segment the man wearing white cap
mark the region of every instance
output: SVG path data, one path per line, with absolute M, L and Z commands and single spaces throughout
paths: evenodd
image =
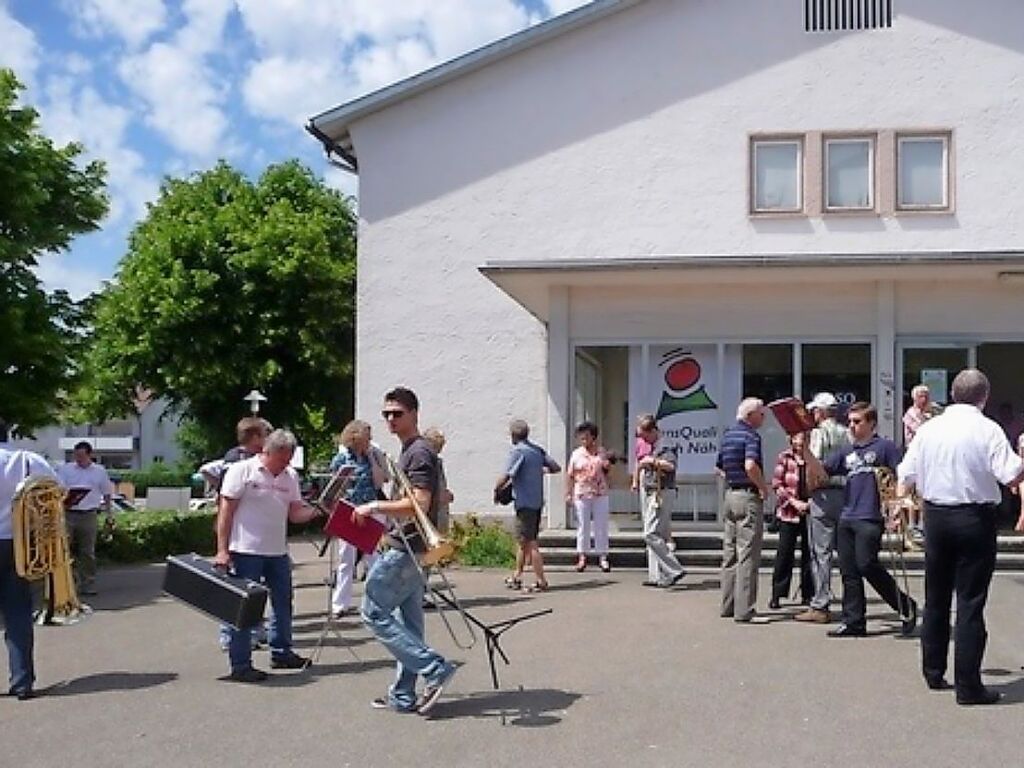
M 812 572 L 815 593 L 807 610 L 795 616 L 796 621 L 825 624 L 830 622 L 832 552 L 835 544 L 836 529 L 840 511 L 844 502 L 844 488 L 845 478 L 841 476 L 830 476 L 827 484 L 813 491 L 811 495 L 808 522 Z M 816 426 L 811 433 L 809 448 L 812 454 L 820 460 L 849 443 L 848 433 L 835 419 L 836 398 L 829 392 L 818 392 L 807 405 L 807 409 L 814 415 Z

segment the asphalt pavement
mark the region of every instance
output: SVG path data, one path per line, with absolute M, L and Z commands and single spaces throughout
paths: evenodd
M 463 665 L 429 718 L 370 709 L 369 700 L 384 693 L 393 675 L 393 661 L 354 617 L 341 620 L 338 637 L 328 635 L 319 663 L 304 671 L 277 672 L 258 686 L 228 682 L 226 656 L 218 650 L 216 622 L 161 594 L 162 565 L 103 569 L 92 616 L 73 626 L 39 628 L 35 637 L 39 698 L 25 702 L 0 697 L 0 767 L 215 766 L 566 766 L 816 766 L 1022 766 L 1024 707 L 1024 576 L 997 575 L 991 594 L 985 680 L 1004 695 L 1003 703 L 991 707 L 958 708 L 951 692 L 929 692 L 919 673 L 919 642 L 899 636 L 897 618 L 877 600 L 870 605 L 869 638 L 829 639 L 822 628 L 790 620 L 798 605 L 767 613 L 767 624 L 743 625 L 718 617 L 718 581 L 715 572 L 690 573 L 676 590 L 644 588 L 640 571 L 553 571 L 549 592 L 528 596 L 505 589 L 503 572 L 454 568 L 448 573 L 463 604 L 480 622 L 493 623 L 550 607 L 554 612 L 517 625 L 501 637 L 511 665 L 499 664 L 500 690 L 493 690 L 483 638 L 470 650 L 458 649 L 436 615 L 428 614 L 427 635 L 440 651 Z M 308 542 L 294 542 L 297 651 L 307 655 L 320 637 L 326 605 L 325 564 Z M 267 651 L 256 652 L 256 666 L 269 670 Z M 911 589 L 920 600 L 923 583 L 913 578 Z

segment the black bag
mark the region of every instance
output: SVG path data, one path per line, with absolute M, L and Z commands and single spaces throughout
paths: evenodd
M 508 482 L 499 488 L 495 489 L 493 499 L 495 504 L 506 506 L 513 502 L 513 489 L 511 479 Z

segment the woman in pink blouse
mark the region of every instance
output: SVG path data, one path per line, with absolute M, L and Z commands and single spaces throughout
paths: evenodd
M 789 437 L 790 447 L 780 453 L 774 471 L 772 485 L 777 500 L 776 513 L 779 523 L 779 538 L 772 580 L 772 594 L 769 604 L 769 609 L 776 610 L 780 607 L 780 601 L 789 594 L 797 542 L 800 546 L 800 585 L 803 604 L 809 604 L 815 592 L 811 569 L 808 533 L 805 518 L 808 513 L 810 493 L 807 465 L 804 456 L 807 439 L 806 433 L 797 433 Z
M 588 551 L 596 551 L 602 571 L 607 572 L 611 570 L 608 560 L 609 534 L 609 500 L 607 474 L 611 463 L 608 454 L 598 441 L 598 429 L 595 424 L 585 421 L 577 426 L 575 433 L 579 445 L 570 456 L 567 468 L 567 501 L 573 502 L 577 523 L 577 571 L 586 570 Z M 593 533 L 593 547 L 591 550 L 591 529 Z

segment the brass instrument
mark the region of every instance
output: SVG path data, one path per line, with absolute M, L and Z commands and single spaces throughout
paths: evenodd
M 910 595 L 908 571 L 904 554 L 907 547 L 908 513 L 914 505 L 914 501 L 909 497 L 898 497 L 897 492 L 897 480 L 895 472 L 890 467 L 874 467 L 874 472 L 878 494 L 880 509 L 885 527 L 883 535 L 891 559 L 893 571 L 902 576 L 904 594 Z M 906 611 L 900 610 L 901 616 L 906 617 L 910 611 L 909 606 Z
M 456 595 L 441 566 L 453 558 L 455 551 L 454 544 L 440 534 L 417 500 L 412 486 L 407 476 L 390 455 L 384 454 L 389 474 L 393 481 L 393 489 L 410 500 L 414 513 L 410 519 L 403 518 L 396 521 L 395 527 L 408 552 L 417 564 L 426 591 L 437 596 L 441 601 L 434 599 L 433 604 L 456 646 L 464 650 L 470 649 L 476 644 L 477 636 L 470 618 L 461 606 Z M 457 611 L 464 622 L 469 640 L 463 641 L 459 638 L 445 613 L 442 602 Z M 407 522 L 411 522 L 422 544 L 423 552 L 418 552 L 409 540 L 410 536 L 405 530 Z M 430 586 L 429 571 L 433 567 L 442 582 L 442 587 Z
M 18 575 L 27 580 L 46 578 L 46 598 L 49 608 L 47 613 L 64 623 L 72 623 L 83 613 L 83 607 L 78 599 L 73 576 L 65 524 L 64 491 L 54 478 L 43 476 L 30 476 L 19 485 L 14 497 L 12 506 L 15 564 Z
M 410 500 L 414 511 L 411 521 L 423 545 L 424 551 L 420 553 L 410 552 L 417 557 L 421 566 L 429 568 L 441 562 L 450 560 L 454 554 L 455 548 L 453 544 L 439 533 L 427 514 L 422 509 L 417 501 L 410 482 L 405 474 L 391 457 L 387 456 L 388 471 L 394 479 L 401 494 Z M 436 503 L 436 499 L 432 499 L 432 504 Z

